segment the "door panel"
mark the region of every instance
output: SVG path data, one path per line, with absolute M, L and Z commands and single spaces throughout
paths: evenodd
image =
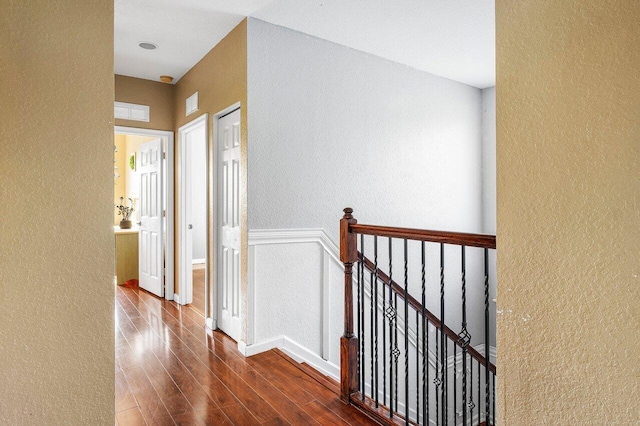
M 140 287 L 163 298 L 164 292 L 162 254 L 162 240 L 161 236 L 162 228 L 162 169 L 161 164 L 162 142 L 160 138 L 140 145 L 138 153 L 138 163 L 140 179 L 140 220 L 139 243 L 139 258 L 140 270 L 139 283 Z
M 220 161 L 221 179 L 218 193 L 220 197 L 221 213 L 219 231 L 218 266 L 219 275 L 218 327 L 235 340 L 239 340 L 241 332 L 240 303 L 240 162 L 240 108 L 219 119 L 217 128 L 218 136 L 217 140 L 221 150 Z

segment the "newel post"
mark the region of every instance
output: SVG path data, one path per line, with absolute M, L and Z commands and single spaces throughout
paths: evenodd
M 344 334 L 341 338 L 340 365 L 341 371 L 341 400 L 348 402 L 352 393 L 358 390 L 358 370 L 357 366 L 358 348 L 358 340 L 354 333 L 353 290 L 353 283 L 352 272 L 353 264 L 358 260 L 357 249 L 357 237 L 355 233 L 350 232 L 349 225 L 358 223 L 356 219 L 352 217 L 353 208 L 345 208 L 343 217 L 340 221 L 340 259 L 344 265 Z

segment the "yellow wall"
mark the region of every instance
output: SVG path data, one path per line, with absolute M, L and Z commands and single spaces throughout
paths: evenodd
M 128 167 L 127 140 L 127 135 L 115 135 L 114 142 L 115 146 L 119 149 L 114 153 L 115 165 L 119 168 L 114 171 L 121 175 L 117 178 L 114 177 L 114 205 L 119 204 L 121 197 L 127 198 L 127 171 Z M 117 215 L 117 211 L 114 207 L 114 225 L 118 225 L 122 218 L 122 216 Z
M 115 101 L 147 105 L 150 107 L 150 121 L 146 122 L 116 119 L 114 124 L 121 126 L 149 129 L 172 131 L 174 126 L 174 85 L 120 75 L 115 75 Z
M 175 107 L 176 115 L 175 132 L 177 140 L 179 127 L 195 119 L 205 113 L 209 114 L 208 124 L 209 136 L 209 184 L 211 188 L 212 143 L 213 139 L 212 116 L 237 102 L 241 102 L 241 171 L 243 178 L 241 185 L 241 211 L 245 221 L 241 224 L 242 242 L 242 265 L 241 282 L 243 287 L 244 301 L 243 312 L 246 316 L 246 290 L 247 280 L 246 273 L 247 249 L 246 200 L 247 140 L 247 43 L 246 18 L 218 44 L 175 85 Z M 198 90 L 199 110 L 185 117 L 186 99 Z M 209 236 L 212 241 L 213 207 L 209 199 Z M 213 265 L 213 252 L 209 250 L 209 264 Z M 176 292 L 180 292 L 178 278 L 176 277 Z M 176 272 L 178 269 L 178 253 L 176 249 Z M 210 267 L 209 283 L 214 273 Z M 176 189 L 180 186 L 176 179 Z M 242 322 L 246 325 L 246 317 Z M 176 193 L 176 200 L 180 199 Z M 177 234 L 175 241 L 179 241 Z M 178 219 L 176 211 L 176 224 Z M 175 151 L 178 152 L 178 144 Z
M 499 425 L 638 424 L 640 388 L 639 338 L 640 320 L 640 40 L 640 1 L 605 2 L 598 0 L 497 0 L 497 91 L 498 307 Z
M 114 318 L 113 277 L 114 265 L 112 220 L 113 172 L 113 2 L 97 0 L 70 0 L 63 2 L 31 1 L 2 1 L 0 17 L 0 110 L 2 114 L 0 133 L 0 307 L 2 318 L 0 329 L 0 422 L 6 424 L 61 425 L 114 425 Z

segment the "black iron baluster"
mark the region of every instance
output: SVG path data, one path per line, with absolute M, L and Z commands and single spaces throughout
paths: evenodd
M 441 370 L 440 374 L 441 380 L 442 424 L 446 426 L 447 422 L 446 413 L 447 409 L 446 386 L 446 367 L 447 362 L 446 355 L 446 345 L 444 329 L 445 319 L 445 299 L 444 276 L 444 244 L 440 242 L 440 316 L 441 326 L 440 330 L 441 352 L 440 356 L 441 360 Z
M 494 424 L 495 424 L 496 413 L 495 410 L 495 375 L 493 374 L 491 375 L 492 379 L 492 399 L 491 397 L 492 403 L 492 412 L 493 416 L 492 416 Z M 489 349 L 487 349 L 487 358 L 489 358 Z M 488 344 L 486 348 L 489 348 Z
M 386 374 L 387 369 L 386 368 L 386 326 L 385 322 L 386 316 L 386 289 L 384 281 L 382 284 L 382 313 L 383 311 L 382 320 L 382 330 L 383 334 L 382 351 L 383 363 L 382 361 L 383 369 L 382 367 L 383 377 L 383 405 L 387 406 L 386 397 L 386 385 L 387 381 Z M 377 271 L 377 265 L 376 268 Z
M 461 331 L 459 335 L 459 340 L 462 350 L 462 382 L 463 424 L 466 425 L 467 421 L 467 413 L 466 409 L 467 401 L 467 385 L 466 381 L 467 355 L 467 347 L 470 342 L 470 336 L 467 329 L 466 302 L 466 267 L 465 246 L 461 246 L 461 260 L 462 264 L 461 268 L 462 292 L 462 318 Z
M 455 343 L 453 347 L 454 348 L 453 377 L 453 400 L 454 404 L 453 406 L 454 424 L 456 424 L 457 408 L 457 346 Z
M 436 413 L 436 426 L 440 420 L 439 403 L 440 399 L 440 395 L 438 390 L 440 384 L 439 381 L 440 367 L 439 344 L 439 340 L 441 337 L 436 332 L 435 339 L 435 355 L 436 361 L 435 370 L 434 387 L 435 391 Z
M 357 273 L 357 309 L 358 315 L 357 333 L 360 344 L 360 348 L 357 360 L 357 370 L 360 372 L 359 377 L 359 386 L 363 401 L 365 392 L 364 381 L 364 377 L 362 373 L 362 366 L 364 362 L 363 355 L 363 349 L 362 345 L 363 339 L 363 308 L 361 304 L 363 289 L 363 265 L 364 249 L 362 246 L 364 235 L 361 233 L 361 243 L 359 261 L 356 269 Z
M 469 361 L 469 367 L 471 371 L 469 371 L 469 376 L 472 378 L 468 381 L 472 382 L 470 384 L 469 401 L 469 411 L 471 423 L 473 423 L 473 407 L 474 409 L 475 405 L 473 402 L 473 359 L 472 357 Z
M 398 297 L 397 293 L 394 293 L 394 311 L 396 315 L 396 320 L 394 326 L 394 354 L 393 352 L 394 360 L 394 384 L 395 406 L 395 411 L 398 412 L 399 395 L 398 388 L 399 377 L 398 368 L 398 359 L 400 355 L 400 351 L 398 345 L 398 330 L 397 311 Z
M 490 378 L 489 359 L 489 337 L 490 339 L 489 330 L 489 280 L 488 278 L 489 270 L 488 249 L 484 248 L 484 261 L 485 277 L 484 281 L 485 303 L 485 382 L 485 408 L 486 412 L 485 415 L 486 417 L 485 421 L 488 426 L 490 423 L 490 395 L 489 382 Z
M 425 268 L 426 261 L 425 256 L 425 242 L 421 241 L 421 253 L 422 267 L 421 271 L 422 291 L 422 355 L 422 379 L 423 403 L 422 407 L 424 424 L 429 425 L 429 400 L 428 389 L 429 383 L 428 362 L 428 324 L 426 316 L 426 291 Z
M 404 239 L 404 318 L 405 352 L 404 356 L 405 366 L 405 416 L 406 424 L 409 424 L 409 337 L 408 322 L 409 322 L 408 311 L 408 243 L 407 239 Z
M 378 251 L 377 236 L 374 236 L 374 260 L 375 282 L 374 288 L 375 290 L 375 309 L 374 316 L 375 328 L 374 326 L 375 334 L 374 355 L 375 377 L 374 381 L 375 385 L 375 405 L 377 409 L 379 402 L 379 380 L 378 357 L 378 311 L 377 307 L 378 299 L 378 268 L 377 264 L 378 260 Z M 383 287 L 384 290 L 384 284 Z
M 480 424 L 481 416 L 481 400 L 482 402 L 481 395 L 481 364 L 479 360 L 477 360 L 478 368 L 478 379 L 477 383 L 478 391 L 478 397 L 477 401 L 478 405 L 478 421 Z
M 392 282 L 392 255 L 393 251 L 392 246 L 392 238 L 388 237 L 389 249 L 389 304 L 387 314 L 389 321 L 389 374 L 390 378 L 389 383 L 390 396 L 389 399 L 390 417 L 393 417 L 393 400 L 394 395 L 393 390 L 394 374 L 393 365 L 394 343 L 393 332 L 395 316 L 395 311 L 393 305 L 393 293 L 391 284 Z
M 420 364 L 419 356 L 420 340 L 420 313 L 416 309 L 415 313 L 416 337 L 416 372 L 415 376 L 416 380 L 416 423 L 420 424 L 419 423 L 420 415 Z
M 448 354 L 449 340 L 448 335 L 445 340 L 445 351 L 443 360 L 445 365 L 444 372 L 444 379 L 443 381 L 445 389 L 444 394 L 445 392 L 445 402 L 443 408 L 445 411 L 445 425 L 447 425 L 449 420 L 448 417 L 448 412 L 449 414 L 448 407 L 449 396 L 448 392 L 449 390 L 448 373 L 449 375 L 448 366 Z
M 370 358 L 371 356 L 370 365 L 370 378 L 371 382 L 370 386 L 371 390 L 371 398 L 374 399 L 374 361 L 373 357 L 374 349 L 374 337 L 377 332 L 374 328 L 374 312 L 377 308 L 377 300 L 374 296 L 374 288 L 376 285 L 373 272 L 370 275 L 371 280 L 370 293 L 370 313 L 369 317 L 370 321 Z

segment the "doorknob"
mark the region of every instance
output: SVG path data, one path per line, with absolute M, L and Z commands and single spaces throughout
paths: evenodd
M 188 227 L 188 229 L 193 229 L 193 225 L 191 224 L 189 224 Z
M 142 222 L 140 221 L 141 222 L 137 222 L 135 223 L 139 226 L 141 226 Z

